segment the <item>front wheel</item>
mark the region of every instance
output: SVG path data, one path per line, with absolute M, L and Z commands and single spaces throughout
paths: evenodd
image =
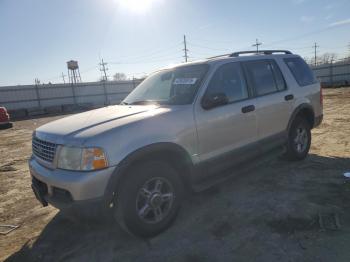
M 307 155 L 309 151 L 311 143 L 311 129 L 309 124 L 305 119 L 300 117 L 296 117 L 291 126 L 288 137 L 287 146 L 287 157 L 292 160 L 300 160 L 304 159 Z
M 119 188 L 119 198 L 116 199 L 116 209 L 121 208 L 121 217 L 117 218 L 124 221 L 117 221 L 123 223 L 131 233 L 144 237 L 150 237 L 158 234 L 170 226 L 177 214 L 180 207 L 183 194 L 183 184 L 175 169 L 166 163 L 155 161 L 141 163 L 137 166 L 131 169 L 126 176 L 124 181 Z

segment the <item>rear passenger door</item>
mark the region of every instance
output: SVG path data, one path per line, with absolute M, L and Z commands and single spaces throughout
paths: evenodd
M 290 117 L 292 106 L 293 94 L 289 92 L 284 78 L 276 62 L 272 59 L 262 59 L 264 60 L 249 61 L 244 63 L 245 70 L 249 83 L 253 90 L 254 95 L 257 99 L 256 112 L 257 117 L 258 137 L 263 150 L 266 151 L 285 142 L 287 125 Z

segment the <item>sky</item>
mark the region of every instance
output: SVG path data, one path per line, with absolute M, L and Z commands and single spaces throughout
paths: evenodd
M 319 55 L 326 52 L 337 53 L 339 57 L 349 56 L 350 32 L 350 0 L 344 0 L 242 0 L 88 0 L 0 0 L 0 86 L 33 84 L 36 77 L 43 83 L 63 83 L 61 73 L 67 74 L 66 61 L 77 59 L 83 81 L 98 81 L 101 75 L 98 64 L 102 58 L 107 64 L 109 79 L 117 72 L 125 73 L 129 77 L 140 77 L 160 68 L 184 62 L 183 36 L 186 35 L 189 61 L 242 50 L 253 50 L 252 44 L 258 39 L 262 44 L 260 49 L 288 49 L 305 57 L 312 57 L 314 50 L 312 46 L 317 41 Z

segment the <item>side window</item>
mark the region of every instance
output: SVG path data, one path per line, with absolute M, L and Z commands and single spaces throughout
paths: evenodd
M 293 57 L 295 58 L 288 58 L 284 59 L 285 62 L 288 67 L 299 85 L 300 86 L 304 86 L 312 84 L 316 82 L 316 80 L 312 71 L 309 67 L 305 62 L 304 60 L 298 57 Z
M 246 62 L 245 65 L 249 78 L 256 92 L 257 96 L 265 95 L 286 89 L 286 85 L 283 77 L 277 65 L 274 61 L 260 60 L 261 61 Z
M 279 67 L 278 66 L 274 61 L 271 61 L 272 71 L 273 69 L 276 85 L 278 90 L 281 91 L 286 89 L 287 87 L 284 79 Z
M 209 84 L 205 95 L 210 95 L 214 94 L 221 93 L 225 94 L 228 98 L 229 102 L 233 102 L 241 100 L 248 98 L 248 93 L 247 88 L 243 74 L 239 63 L 230 63 L 222 66 L 216 71 Z

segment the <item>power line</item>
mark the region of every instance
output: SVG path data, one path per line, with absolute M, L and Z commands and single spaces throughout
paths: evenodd
M 179 42 L 174 44 L 173 44 L 166 47 L 155 49 L 152 48 L 152 51 L 146 50 L 148 51 L 138 51 L 139 55 L 136 54 L 123 56 L 119 56 L 118 59 L 127 60 L 131 60 L 135 59 L 139 60 L 140 59 L 144 59 L 155 58 L 156 55 L 157 57 L 166 55 L 170 53 L 173 53 L 175 50 L 175 46 L 178 54 L 178 48 L 179 46 L 183 46 L 183 42 Z
M 231 40 L 225 40 L 221 39 L 219 40 L 211 38 L 212 39 L 206 39 L 194 37 L 191 36 L 191 39 L 197 41 L 195 40 L 202 42 L 212 43 L 223 44 L 228 45 L 226 44 L 231 44 L 235 41 Z
M 183 56 L 175 55 L 177 56 L 163 57 L 158 59 L 152 60 L 154 59 L 149 60 L 147 59 L 148 60 L 131 61 L 130 62 L 118 61 L 109 62 L 108 64 L 111 65 L 121 65 L 138 64 L 145 64 L 157 62 L 167 61 L 171 60 L 175 60 L 179 59 L 179 61 L 182 57 Z
M 213 56 L 213 53 L 215 52 L 211 51 L 205 52 L 200 52 L 196 50 L 194 51 L 191 50 L 191 56 L 193 59 L 193 55 L 198 56 L 204 57 Z
M 329 26 L 316 30 L 312 31 L 302 34 L 287 38 L 278 40 L 267 44 L 263 44 L 266 46 L 274 46 L 274 45 L 289 41 L 290 42 L 295 40 L 299 40 L 300 39 L 309 37 L 316 34 L 322 33 L 326 31 L 331 30 L 338 28 L 337 26 Z
M 255 45 L 254 43 L 253 45 L 251 46 L 256 47 L 256 51 L 258 54 L 259 50 L 259 46 L 263 44 L 257 40 L 259 39 L 256 39 Z
M 147 63 L 150 61 L 162 59 L 170 59 L 176 57 L 174 56 L 178 57 L 179 53 L 178 49 L 177 51 L 173 51 L 170 53 L 166 55 L 156 56 L 151 57 L 147 58 L 144 58 L 140 57 L 139 59 L 128 61 L 122 61 L 124 60 L 109 62 L 109 64 L 135 64 L 147 62 Z
M 98 69 L 97 68 L 97 66 L 92 66 L 94 67 L 90 67 L 82 71 L 81 73 L 85 73 L 90 71 Z
M 293 47 L 287 48 L 285 49 L 292 50 L 303 50 L 310 49 L 310 46 L 306 46 L 302 47 Z
M 187 49 L 186 36 L 185 34 L 184 36 L 184 40 L 183 44 L 184 42 L 184 47 L 183 51 L 184 51 L 185 62 L 189 61 L 188 60 L 188 56 L 187 52 L 190 50 Z
M 225 51 L 225 52 L 231 49 L 225 48 L 214 48 L 210 47 L 195 43 L 187 41 L 187 43 L 191 45 L 191 46 L 198 47 L 204 49 L 206 49 L 216 51 Z M 192 51 L 191 52 L 192 54 Z

